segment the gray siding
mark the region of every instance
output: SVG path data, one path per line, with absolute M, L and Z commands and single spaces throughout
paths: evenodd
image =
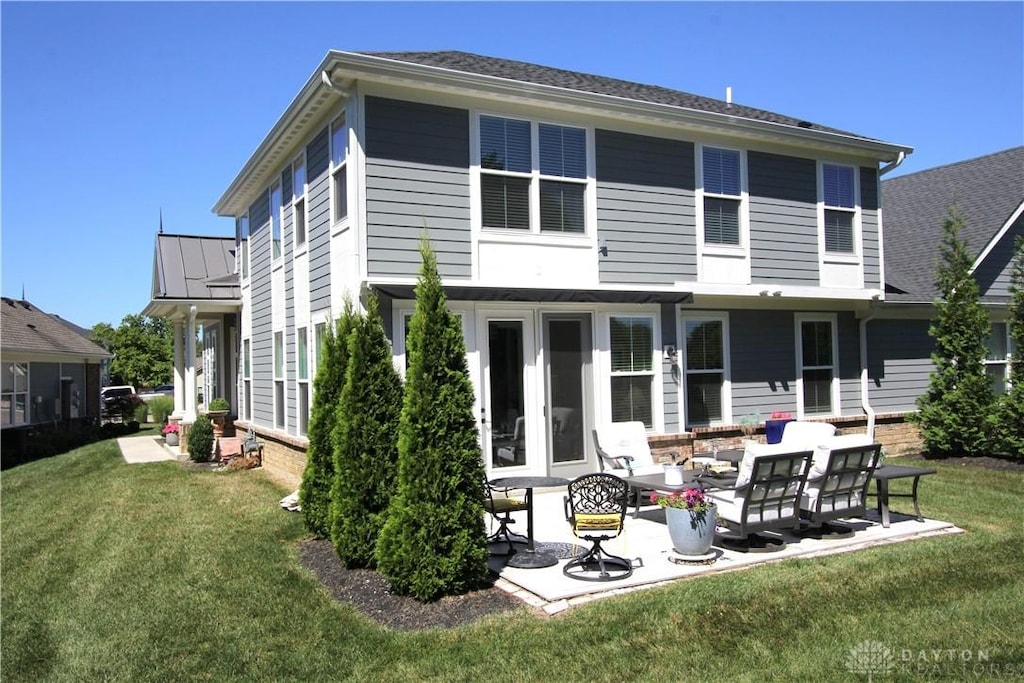
M 753 283 L 817 286 L 820 281 L 818 265 L 817 204 L 817 168 L 814 160 L 750 151 L 748 155 L 748 171 L 750 202 L 751 277 Z
M 1010 297 L 1009 289 L 1015 239 L 1019 237 L 1024 237 L 1024 216 L 1021 216 L 1011 227 L 996 246 L 979 266 L 975 273 L 983 297 Z
M 662 365 L 663 383 L 663 403 L 665 432 L 681 431 L 679 398 L 680 384 L 680 374 L 671 361 L 665 360 Z M 677 359 L 682 357 L 678 354 L 679 344 L 677 338 L 677 327 L 675 313 L 675 306 L 671 304 L 662 304 L 661 309 L 661 348 L 671 345 L 677 349 Z
M 881 276 L 879 254 L 879 230 L 878 226 L 879 204 L 879 195 L 877 170 L 873 168 L 861 167 L 860 173 L 862 220 L 863 257 L 864 279 L 865 287 L 883 289 L 885 284 L 881 282 Z
M 888 412 L 916 410 L 916 399 L 926 391 L 930 374 L 934 367 L 930 359 L 933 343 L 927 332 L 929 324 L 928 320 L 876 320 L 867 323 L 869 393 L 871 405 L 877 412 Z
M 328 132 L 326 128 L 308 144 L 306 149 L 308 190 L 307 195 L 307 230 L 310 288 L 310 304 L 312 313 L 329 308 L 331 300 L 330 291 L 330 193 Z
M 859 328 L 859 323 L 854 314 L 847 312 L 841 312 L 837 317 L 838 358 L 840 385 L 840 414 L 844 415 L 861 414 Z
M 273 427 L 273 388 L 272 384 L 273 358 L 271 281 L 272 253 L 268 195 L 266 191 L 250 208 L 250 244 L 251 314 L 252 318 L 251 337 L 252 420 L 261 426 Z
M 608 255 L 599 257 L 599 281 L 606 283 L 633 283 L 672 284 L 676 280 L 696 280 L 696 261 L 694 191 L 694 147 L 692 143 L 602 130 L 596 130 L 597 204 L 598 236 L 608 248 Z
M 761 413 L 763 418 L 773 410 L 796 412 L 795 346 L 793 313 L 788 311 L 743 311 L 730 311 L 729 320 L 733 418 L 737 422 L 746 414 Z
M 285 375 L 284 379 L 285 397 L 285 417 L 288 433 L 297 435 L 297 408 L 295 379 L 296 375 L 296 342 L 294 328 L 294 266 L 293 262 L 294 252 L 294 208 L 287 208 L 284 212 L 282 227 L 282 251 L 284 259 L 284 282 L 285 326 L 284 331 L 285 353 Z M 291 169 L 287 169 L 282 175 L 283 200 L 286 205 L 293 201 Z
M 366 97 L 366 170 L 367 260 L 369 276 L 416 276 L 420 269 L 419 240 L 426 225 L 442 277 L 470 278 L 472 267 L 469 186 L 469 114 L 467 110 L 372 97 Z

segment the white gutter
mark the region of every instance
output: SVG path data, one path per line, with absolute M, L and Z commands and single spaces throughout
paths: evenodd
M 860 320 L 859 331 L 860 354 L 861 360 L 860 379 L 862 408 L 867 416 L 867 427 L 866 432 L 869 438 L 874 442 L 874 432 L 876 415 L 875 411 L 870 404 L 869 395 L 867 344 L 867 324 L 878 316 L 878 310 L 873 302 L 868 316 Z
M 888 173 L 894 170 L 903 163 L 906 157 L 906 150 L 900 150 L 897 155 L 896 159 L 884 166 L 879 170 L 879 177 L 883 176 Z

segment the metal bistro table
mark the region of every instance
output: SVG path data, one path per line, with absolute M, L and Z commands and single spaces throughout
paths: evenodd
M 523 550 L 518 551 L 507 561 L 509 566 L 520 568 L 540 568 L 552 566 L 558 564 L 558 558 L 551 554 L 535 549 L 533 517 L 533 489 L 537 488 L 567 486 L 569 482 L 567 478 L 548 476 L 511 476 L 492 479 L 489 484 L 497 487 L 515 489 L 524 489 L 526 493 L 527 515 L 527 547 Z

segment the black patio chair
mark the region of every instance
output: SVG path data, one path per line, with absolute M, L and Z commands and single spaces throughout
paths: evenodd
M 623 579 L 633 574 L 633 564 L 631 560 L 607 553 L 600 545 L 604 542 L 622 534 L 627 507 L 629 487 L 625 481 L 613 475 L 604 473 L 582 475 L 568 484 L 568 495 L 565 499 L 567 517 L 575 537 L 591 542 L 591 547 L 568 562 L 563 568 L 563 573 L 570 578 L 593 581 L 607 581 Z

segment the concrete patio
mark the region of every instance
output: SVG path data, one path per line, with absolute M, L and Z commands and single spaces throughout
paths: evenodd
M 874 546 L 907 541 L 933 536 L 963 533 L 961 529 L 947 522 L 929 519 L 920 522 L 911 516 L 894 511 L 890 528 L 883 528 L 873 508 L 865 519 L 847 520 L 856 531 L 852 537 L 843 539 L 798 538 L 786 535 L 787 545 L 782 551 L 763 553 L 745 553 L 714 546 L 717 558 L 710 564 L 676 563 L 669 559 L 673 554 L 662 508 L 650 505 L 642 507 L 638 518 L 627 513 L 623 535 L 604 544 L 610 553 L 640 561 L 629 578 L 607 582 L 582 581 L 564 576 L 561 569 L 571 556 L 582 551 L 584 546 L 573 536 L 565 517 L 563 505 L 564 488 L 535 491 L 534 523 L 537 548 L 553 552 L 559 559 L 558 565 L 541 569 L 523 569 L 505 566 L 505 556 L 491 556 L 491 567 L 500 572 L 498 586 L 550 614 L 558 613 L 574 605 L 621 593 L 663 585 L 667 582 L 710 574 L 753 568 L 759 565 L 798 557 L 807 558 L 854 551 Z M 525 513 L 516 513 L 513 531 L 526 535 Z

